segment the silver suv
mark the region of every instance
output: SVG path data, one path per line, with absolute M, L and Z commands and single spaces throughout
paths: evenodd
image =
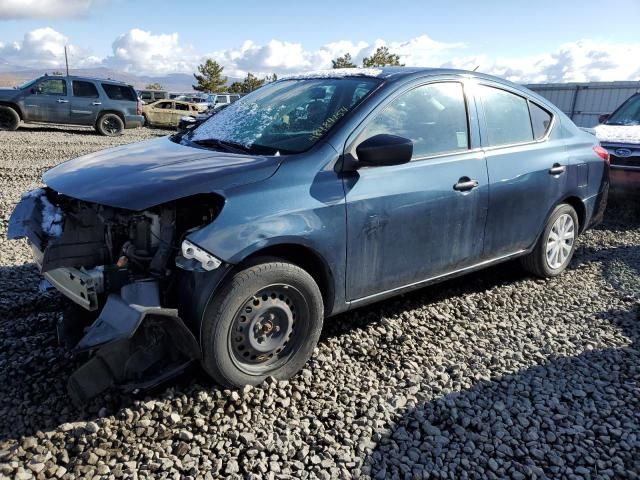
M 50 76 L 46 75 L 25 83 L 13 89 L 0 89 L 0 130 L 16 130 L 22 122 L 50 123 L 93 126 L 99 133 L 109 136 L 120 135 L 124 129 L 143 126 L 142 106 L 133 87 L 119 81 L 72 76 Z

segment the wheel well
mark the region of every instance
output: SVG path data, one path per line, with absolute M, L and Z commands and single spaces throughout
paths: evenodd
M 256 258 L 265 256 L 276 257 L 294 264 L 303 269 L 312 276 L 318 285 L 322 295 L 325 308 L 325 314 L 329 314 L 333 310 L 334 294 L 333 276 L 328 266 L 319 254 L 311 248 L 296 244 L 282 244 L 268 247 L 253 253 L 243 260 L 243 264 L 248 262 Z
M 126 127 L 124 116 L 121 112 L 114 110 L 102 110 L 97 117 L 96 122 L 96 126 L 99 121 L 104 115 L 109 113 L 116 114 L 122 121 L 125 125 Z
M 15 110 L 18 114 L 21 120 L 23 120 L 23 115 L 21 110 L 19 106 L 15 104 L 8 102 L 0 102 L 0 106 L 6 106 L 11 108 Z
M 583 202 L 577 197 L 571 197 L 565 198 L 562 203 L 566 203 L 573 207 L 576 212 L 578 217 L 579 227 L 579 231 L 581 232 L 584 230 L 586 218 L 586 210 Z

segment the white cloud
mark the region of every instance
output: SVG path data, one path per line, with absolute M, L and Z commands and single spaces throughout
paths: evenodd
M 68 54 L 71 63 L 75 68 L 90 66 L 99 63 L 100 59 L 89 54 L 89 52 L 77 46 L 70 44 L 68 38 L 50 27 L 46 27 L 33 30 L 25 34 L 22 40 L 7 44 L 0 43 L 0 56 L 6 63 L 28 68 L 60 68 L 65 65 L 64 50 L 66 44 L 68 47 Z
M 200 59 L 191 46 L 180 44 L 178 33 L 164 34 L 156 34 L 138 29 L 132 29 L 126 33 L 119 36 L 112 44 L 113 54 L 105 58 L 103 63 L 107 66 L 122 70 L 127 72 L 154 75 L 160 75 L 178 72 L 192 72 Z
M 316 49 L 306 49 L 302 43 L 274 39 L 262 45 L 249 40 L 237 47 L 205 54 L 197 52 L 193 46 L 183 43 L 177 33 L 154 33 L 138 29 L 132 29 L 116 38 L 112 44 L 112 54 L 102 58 L 95 57 L 87 50 L 73 44 L 61 33 L 47 27 L 28 32 L 21 41 L 0 44 L 0 58 L 6 64 L 45 69 L 64 67 L 64 44 L 69 45 L 70 67 L 104 66 L 134 74 L 157 75 L 194 72 L 198 64 L 211 57 L 225 67 L 224 73 L 231 77 L 243 77 L 248 72 L 263 76 L 274 72 L 280 75 L 331 67 L 331 60 L 350 52 L 355 63 L 360 64 L 363 58 L 371 54 L 380 46 L 387 46 L 391 52 L 399 55 L 402 63 L 411 66 L 447 67 L 473 70 L 476 66 L 481 71 L 523 83 L 546 82 L 631 80 L 640 79 L 640 43 L 630 44 L 611 43 L 582 40 L 561 45 L 555 51 L 520 57 L 495 56 L 485 53 L 474 55 L 466 54 L 471 47 L 462 43 L 444 43 L 423 35 L 404 41 L 386 41 L 380 38 L 372 42 L 344 40 L 328 43 Z
M 250 40 L 246 41 L 238 48 L 214 52 L 208 56 L 225 66 L 225 73 L 234 76 L 243 76 L 250 71 L 259 75 L 264 75 L 274 72 L 280 74 L 296 73 L 301 71 L 331 68 L 331 60 L 348 53 L 352 56 L 354 63 L 360 64 L 363 58 L 370 55 L 380 46 L 388 46 L 391 51 L 400 55 L 402 63 L 413 65 L 434 65 L 445 61 L 449 52 L 464 47 L 461 43 L 452 44 L 435 41 L 425 34 L 407 41 L 388 43 L 380 39 L 371 44 L 364 41 L 355 42 L 343 40 L 325 44 L 316 50 L 305 50 L 302 44 L 272 40 L 264 45 L 259 45 Z
M 455 68 L 472 69 L 479 65 L 479 71 L 496 75 L 515 82 L 528 83 L 582 82 L 595 81 L 640 80 L 640 43 L 632 44 L 617 44 L 587 40 L 582 40 L 561 45 L 555 52 L 517 58 L 500 57 L 492 58 L 486 55 L 454 58 L 443 65 Z
M 94 0 L 0 0 L 0 19 L 48 18 L 58 18 L 79 16 L 87 12 L 92 5 L 96 3 Z

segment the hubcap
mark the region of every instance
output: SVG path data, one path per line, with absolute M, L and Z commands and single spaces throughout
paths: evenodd
M 557 218 L 553 225 L 548 237 L 546 247 L 546 261 L 550 268 L 555 269 L 559 268 L 564 264 L 571 253 L 575 238 L 575 225 L 572 217 L 566 213 Z
M 261 373 L 276 368 L 278 363 L 282 363 L 296 351 L 303 337 L 303 333 L 306 322 L 306 314 L 307 306 L 303 296 L 298 290 L 288 285 L 272 285 L 261 290 L 245 301 L 243 305 L 236 314 L 230 334 L 230 345 L 235 363 L 242 369 L 252 373 Z
M 103 124 L 106 131 L 109 133 L 114 134 L 112 133 L 117 133 L 118 129 L 118 127 L 117 123 L 114 119 L 110 118 L 107 118 L 103 120 Z

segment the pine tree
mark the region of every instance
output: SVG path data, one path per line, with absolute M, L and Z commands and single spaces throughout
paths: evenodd
M 205 63 L 198 66 L 198 70 L 200 74 L 193 74 L 198 83 L 197 85 L 193 85 L 194 90 L 210 93 L 218 93 L 223 92 L 227 89 L 226 87 L 227 77 L 222 75 L 224 68 L 215 61 L 211 59 L 207 59 Z
M 260 87 L 265 83 L 266 79 L 259 79 L 253 74 L 249 72 L 245 78 L 242 82 L 233 82 L 228 90 L 232 93 L 237 93 L 244 94 L 249 93 L 254 90 Z
M 373 67 L 396 66 L 404 66 L 404 64 L 401 64 L 399 55 L 390 53 L 388 47 L 384 46 L 380 46 L 370 57 L 365 57 L 363 60 L 363 67 Z
M 356 66 L 357 65 L 352 62 L 352 56 L 348 53 L 347 52 L 344 56 L 336 58 L 335 60 L 332 60 L 332 67 L 333 69 L 342 68 L 355 68 Z

